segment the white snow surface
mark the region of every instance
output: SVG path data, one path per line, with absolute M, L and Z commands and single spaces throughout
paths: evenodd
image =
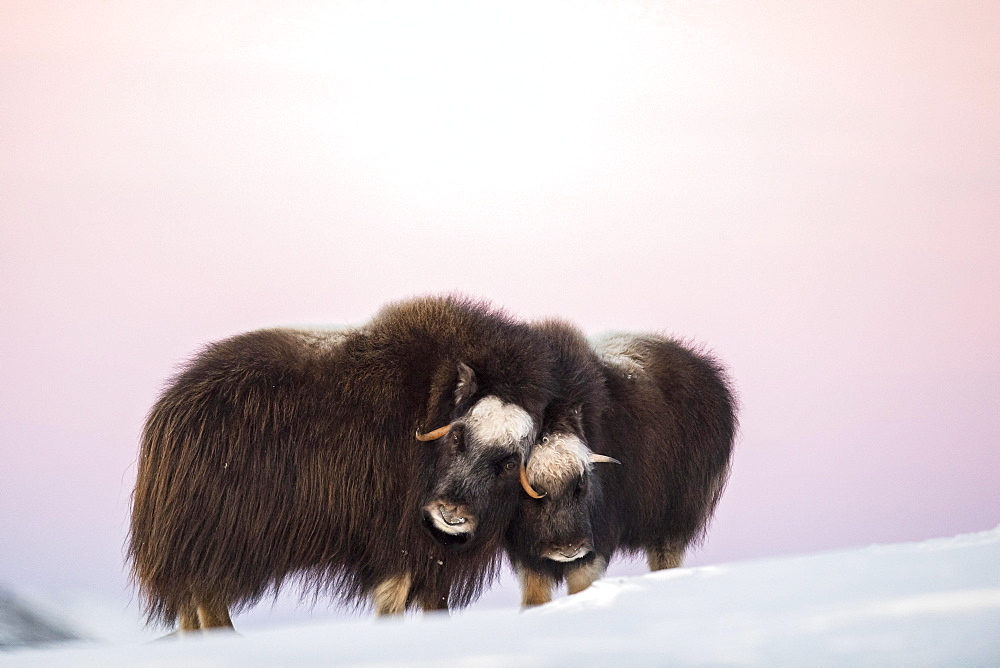
M 1000 665 L 1000 527 L 993 530 L 950 538 L 732 564 L 678 569 L 633 577 L 606 578 L 581 593 L 523 613 L 512 609 L 410 617 L 396 620 L 331 621 L 233 634 L 221 632 L 146 642 L 0 653 L 0 665 L 153 666 L 178 665 L 216 666 L 307 665 L 404 666 L 772 665 L 915 665 L 968 666 Z

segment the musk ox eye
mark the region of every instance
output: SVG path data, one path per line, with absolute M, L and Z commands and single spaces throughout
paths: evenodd
M 515 456 L 511 456 L 497 462 L 495 470 L 498 475 L 510 473 L 516 471 L 518 468 L 519 462 L 519 458 Z
M 540 440 L 543 445 L 548 443 L 549 441 L 549 437 L 547 436 L 542 436 L 544 437 Z

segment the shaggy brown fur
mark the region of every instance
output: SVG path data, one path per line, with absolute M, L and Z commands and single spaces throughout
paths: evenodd
M 476 500 L 480 510 L 475 538 L 457 552 L 435 538 L 420 515 L 435 483 L 447 471 L 454 451 L 437 442 L 421 443 L 413 438 L 417 429 L 425 433 L 461 417 L 481 396 L 492 395 L 521 406 L 539 425 L 553 388 L 549 349 L 536 332 L 486 305 L 456 297 L 416 299 L 386 307 L 367 326 L 339 333 L 274 329 L 249 332 L 208 346 L 172 380 L 150 412 L 142 436 L 128 553 L 150 622 L 170 625 L 179 617 L 190 628 L 230 624 L 228 614 L 246 608 L 295 578 L 317 593 L 331 593 L 356 604 L 374 601 L 380 612 L 398 612 L 412 605 L 432 609 L 469 604 L 496 575 L 501 534 L 515 505 L 517 478 L 505 474 L 487 489 L 492 498 Z M 459 384 L 459 362 L 475 371 L 475 383 Z
M 544 499 L 521 499 L 519 513 L 507 531 L 506 546 L 511 560 L 522 575 L 524 605 L 530 605 L 551 595 L 539 590 L 547 582 L 553 586 L 565 577 L 572 592 L 581 590 L 600 577 L 615 552 L 645 552 L 652 571 L 679 566 L 687 547 L 702 537 L 727 479 L 737 424 L 735 403 L 724 368 L 712 357 L 674 340 L 655 336 L 619 335 L 603 340 L 594 352 L 581 335 L 543 329 L 558 355 L 561 398 L 551 405 L 541 436 L 556 440 L 567 433 L 579 438 L 593 450 L 620 460 L 622 465 L 597 464 L 547 482 Z M 557 546 L 582 544 L 592 548 L 586 556 L 567 562 L 544 557 Z M 582 402 L 583 421 L 574 417 L 580 412 L 566 409 Z

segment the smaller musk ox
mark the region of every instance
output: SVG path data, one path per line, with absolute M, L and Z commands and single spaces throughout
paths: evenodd
M 368 325 L 339 333 L 277 329 L 250 332 L 208 346 L 173 379 L 149 413 L 142 437 L 127 554 L 150 621 L 190 630 L 231 625 L 230 612 L 248 607 L 289 579 L 355 603 L 372 602 L 378 614 L 397 614 L 412 606 L 428 610 L 467 605 L 497 573 L 504 532 L 522 494 L 519 474 L 555 388 L 550 346 L 537 331 L 477 302 L 452 297 L 419 299 L 387 306 Z
M 535 447 L 527 464 L 525 487 L 533 498 L 524 498 L 506 536 L 506 550 L 522 581 L 522 602 L 526 607 L 551 601 L 553 587 L 565 578 L 570 594 L 583 590 L 602 575 L 614 552 L 645 552 L 651 571 L 679 566 L 687 547 L 702 536 L 727 479 L 736 426 L 735 403 L 722 367 L 711 357 L 664 337 L 618 335 L 602 341 L 594 352 L 584 338 L 567 325 L 551 323 L 539 327 L 556 352 L 560 394 L 547 410 L 539 444 Z M 621 461 L 619 467 L 593 463 Z M 590 447 L 603 454 L 595 457 Z

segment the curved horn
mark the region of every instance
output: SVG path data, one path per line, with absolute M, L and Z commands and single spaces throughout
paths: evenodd
M 594 453 L 591 453 L 590 457 L 590 461 L 594 463 L 607 463 L 622 464 L 619 460 L 608 456 Z
M 520 482 L 525 492 L 532 498 L 539 499 L 545 496 L 545 494 L 539 493 L 533 489 L 528 481 L 525 465 L 522 463 L 520 470 Z
M 450 432 L 453 425 L 449 424 L 425 434 L 421 434 L 418 429 L 415 435 L 416 440 L 423 442 L 437 440 Z

